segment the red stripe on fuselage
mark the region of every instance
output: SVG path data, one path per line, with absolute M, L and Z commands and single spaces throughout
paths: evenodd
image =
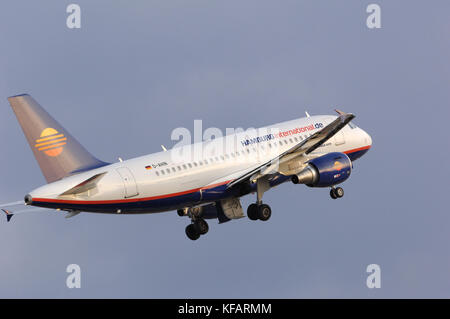
M 366 146 L 350 150 L 346 151 L 345 151 L 342 153 L 348 154 L 364 150 L 367 150 L 371 148 L 371 145 L 367 145 L 369 146 Z

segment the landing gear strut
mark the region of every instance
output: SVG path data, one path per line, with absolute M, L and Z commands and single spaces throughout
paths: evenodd
M 263 193 L 269 189 L 270 187 L 268 180 L 263 177 L 257 180 L 257 199 L 256 203 L 250 204 L 247 210 L 247 215 L 250 220 L 258 220 L 267 221 L 271 216 L 271 209 L 269 205 L 263 204 L 262 199 Z
M 331 198 L 335 199 L 340 198 L 344 196 L 344 192 L 343 188 L 340 187 L 334 188 L 335 187 L 331 188 L 330 193 Z

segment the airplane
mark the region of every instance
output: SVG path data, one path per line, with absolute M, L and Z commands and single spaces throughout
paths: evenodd
M 353 162 L 365 154 L 372 147 L 372 140 L 369 134 L 351 122 L 355 115 L 336 110 L 337 115 L 318 115 L 305 117 L 264 127 L 259 129 L 243 131 L 209 140 L 173 148 L 168 150 L 163 146 L 163 151 L 127 160 L 109 163 L 100 160 L 92 155 L 54 119 L 28 93 L 8 97 L 10 104 L 46 180 L 47 184 L 31 191 L 23 198 L 26 205 L 66 211 L 69 218 L 83 212 L 115 214 L 138 214 L 176 211 L 179 216 L 185 216 L 191 219 L 185 230 L 187 237 L 194 241 L 209 231 L 208 219 L 218 219 L 218 224 L 245 217 L 240 198 L 249 194 L 256 194 L 256 201 L 249 205 L 246 212 L 250 220 L 266 221 L 271 217 L 272 211 L 269 205 L 263 202 L 263 193 L 287 181 L 319 188 L 330 188 L 330 195 L 334 200 L 344 196 L 344 188 L 337 186 L 349 178 L 353 168 Z

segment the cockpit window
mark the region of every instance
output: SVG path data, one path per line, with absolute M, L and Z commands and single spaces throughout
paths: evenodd
M 350 122 L 348 124 L 351 129 L 353 129 L 357 127 L 354 123 Z

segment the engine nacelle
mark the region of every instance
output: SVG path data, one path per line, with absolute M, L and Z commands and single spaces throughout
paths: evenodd
M 350 176 L 352 168 L 352 162 L 346 154 L 337 152 L 333 152 L 313 159 L 308 162 L 308 166 L 299 173 L 291 177 L 293 184 L 305 184 L 311 187 L 329 187 L 344 182 Z

